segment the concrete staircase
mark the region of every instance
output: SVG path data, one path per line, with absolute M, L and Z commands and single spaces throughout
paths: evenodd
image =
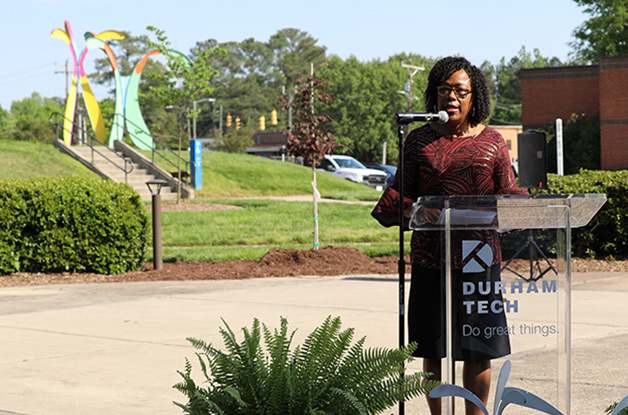
M 102 146 L 68 146 L 61 140 L 57 139 L 54 143 L 55 147 L 74 158 L 104 178 L 121 183 L 126 183 L 130 186 L 146 201 L 151 200 L 151 194 L 146 184 L 148 180 L 160 179 L 165 180 L 168 184 L 162 187 L 160 194 L 162 200 L 177 200 L 177 179 L 173 178 L 171 174 L 156 166 L 135 150 L 122 142 L 117 142 L 113 149 Z M 194 192 L 185 184 L 181 184 L 181 198 L 194 198 Z

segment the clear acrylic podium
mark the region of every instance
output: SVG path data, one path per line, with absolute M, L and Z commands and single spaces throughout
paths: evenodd
M 515 386 L 526 389 L 526 381 L 536 381 L 530 388 L 545 385 L 541 390 L 529 390 L 557 408 L 564 414 L 570 414 L 571 382 L 571 229 L 586 225 L 606 201 L 604 194 L 569 194 L 561 195 L 429 196 L 419 198 L 415 204 L 409 225 L 410 229 L 421 232 L 440 232 L 444 242 L 441 254 L 445 293 L 446 377 L 442 380 L 454 384 L 454 370 L 453 347 L 454 341 L 475 336 L 509 336 L 512 353 L 506 358 L 512 361 L 512 373 L 521 384 Z M 484 313 L 504 309 L 508 326 L 491 328 L 485 327 L 483 332 L 474 327 L 453 327 L 452 318 L 452 267 L 462 267 L 462 273 L 476 271 L 483 266 L 482 255 L 490 262 L 495 253 L 487 251 L 487 243 L 479 250 L 482 241 L 464 240 L 467 236 L 483 234 L 475 231 L 494 231 L 501 235 L 502 255 L 500 284 L 493 287 L 466 287 L 467 291 L 498 289 L 503 296 L 502 304 L 459 304 L 455 306 L 463 312 Z M 447 413 L 451 415 L 452 407 L 450 397 L 447 404 Z M 455 264 L 454 255 L 463 261 Z M 463 291 L 456 299 L 465 299 Z

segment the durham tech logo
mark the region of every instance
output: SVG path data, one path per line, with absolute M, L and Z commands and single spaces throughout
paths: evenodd
M 493 253 L 491 247 L 483 241 L 462 241 L 462 262 L 463 266 L 462 273 L 473 273 L 482 272 L 489 268 L 493 260 Z

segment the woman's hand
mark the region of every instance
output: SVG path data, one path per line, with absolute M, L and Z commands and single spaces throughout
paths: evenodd
M 420 207 L 419 211 L 422 215 L 426 223 L 430 223 L 433 224 L 437 223 L 439 218 L 440 218 L 441 213 L 441 209 Z
M 415 223 L 422 224 L 436 224 L 441 214 L 441 209 L 432 208 L 428 208 L 420 206 L 417 211 L 415 215 Z M 406 208 L 405 213 L 406 217 L 411 217 L 412 208 Z

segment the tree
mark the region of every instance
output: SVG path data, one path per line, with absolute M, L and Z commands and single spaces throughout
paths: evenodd
M 301 74 L 307 73 L 311 64 L 319 68 L 326 60 L 326 47 L 317 45 L 317 40 L 307 33 L 307 32 L 292 28 L 286 28 L 279 31 L 269 39 L 267 46 L 272 53 L 272 65 L 275 78 L 272 83 L 277 86 L 285 85 L 287 89 L 295 86 Z
M 308 73 L 310 62 L 317 66 L 325 62 L 325 47 L 318 46 L 316 40 L 306 32 L 295 29 L 282 29 L 272 36 L 267 43 L 250 38 L 239 42 L 230 42 L 220 43 L 213 39 L 197 43 L 192 51 L 211 49 L 220 47 L 228 51 L 226 55 L 215 56 L 213 61 L 214 67 L 219 73 L 213 78 L 214 96 L 223 109 L 223 114 L 229 113 L 242 119 L 256 119 L 263 114 L 268 118 L 282 94 L 282 86 L 289 92 L 294 89 L 298 77 L 297 73 Z M 207 118 L 206 122 L 216 125 L 214 118 Z
M 572 55 L 576 63 L 585 64 L 594 64 L 598 62 L 600 57 L 623 55 L 628 54 L 628 5 L 625 0 L 574 0 L 580 7 L 585 7 L 584 12 L 592 16 L 580 26 L 574 30 L 573 35 L 576 39 L 568 44 L 574 49 Z
M 247 122 L 245 126 L 239 129 L 231 128 L 224 134 L 222 140 L 213 148 L 220 151 L 234 153 L 244 153 L 246 149 L 254 143 L 251 138 L 256 130 L 252 127 L 250 122 Z
M 307 78 L 298 78 L 298 90 L 292 100 L 285 93 L 280 100 L 284 109 L 293 108 L 295 121 L 292 127 L 287 129 L 289 141 L 286 147 L 291 156 L 301 156 L 312 165 L 312 176 L 314 219 L 314 249 L 318 249 L 319 244 L 318 237 L 318 209 L 317 200 L 320 195 L 317 189 L 316 178 L 316 169 L 326 154 L 330 154 L 338 144 L 333 136 L 328 130 L 328 124 L 331 120 L 326 112 L 326 108 L 332 98 L 326 91 L 326 85 L 321 79 L 314 76 L 312 64 L 311 75 Z
M 39 141 L 51 143 L 55 140 L 55 131 L 54 127 L 49 120 L 52 113 L 57 112 L 61 113 L 63 112 L 60 98 L 43 98 L 39 93 L 34 92 L 31 96 L 20 101 L 13 101 L 11 108 L 11 114 L 7 116 L 7 125 L 14 126 L 6 138 L 18 140 L 31 141 Z
M 211 80 L 214 88 L 213 96 L 216 100 L 217 104 L 223 106 L 223 114 L 229 113 L 242 119 L 256 118 L 265 113 L 269 113 L 279 98 L 281 93 L 280 87 L 275 87 L 270 84 L 272 77 L 270 66 L 272 61 L 271 52 L 266 45 L 251 38 L 241 42 L 233 42 L 219 43 L 212 39 L 197 43 L 192 52 L 199 50 L 209 50 L 217 48 L 221 48 L 227 51 L 225 55 L 214 56 L 212 63 L 218 74 Z M 204 128 L 217 124 L 212 113 L 212 117 L 206 118 Z
M 345 60 L 335 56 L 330 57 L 327 65 L 321 70 L 329 84 L 329 92 L 337 99 L 330 104 L 329 112 L 335 121 L 329 129 L 343 146 L 346 152 L 365 162 L 383 161 L 384 144 L 386 144 L 387 160 L 396 160 L 396 149 L 393 145 L 396 141 L 394 113 L 407 110 L 407 95 L 400 94 L 409 78 L 408 70 L 401 66 L 402 62 L 423 66 L 430 65 L 432 61 L 416 55 L 395 55 L 386 61 L 374 60 L 363 62 L 352 56 Z M 413 110 L 418 111 L 423 108 L 422 92 L 427 84 L 427 71 L 420 71 L 413 78 Z
M 482 67 L 485 74 L 489 76 L 494 75 L 494 80 L 488 79 L 490 88 L 491 84 L 494 83 L 494 88 L 491 92 L 494 103 L 494 111 L 489 121 L 493 124 L 521 124 L 521 79 L 520 75 L 522 69 L 531 68 L 553 67 L 562 65 L 561 61 L 555 57 L 549 58 L 543 57 L 538 49 L 534 49 L 532 54 L 528 52 L 523 45 L 517 56 L 513 57 L 507 62 L 504 56 L 498 65 L 492 69 L 485 63 Z
M 157 42 L 149 41 L 150 46 L 160 51 L 167 59 L 167 64 L 164 72 L 149 72 L 146 77 L 158 81 L 158 85 L 150 87 L 150 91 L 155 95 L 156 101 L 166 107 L 171 107 L 177 116 L 178 124 L 177 134 L 178 142 L 178 175 L 177 202 L 180 202 L 181 170 L 181 151 L 186 122 L 197 118 L 199 109 L 193 110 L 193 102 L 210 95 L 213 89 L 210 81 L 217 72 L 211 67 L 211 60 L 214 54 L 227 53 L 221 48 L 198 50 L 189 58 L 172 50 L 165 32 L 152 26 L 146 28 L 157 36 Z
M 0 106 L 0 139 L 9 139 L 15 127 L 15 121 L 11 114 Z

